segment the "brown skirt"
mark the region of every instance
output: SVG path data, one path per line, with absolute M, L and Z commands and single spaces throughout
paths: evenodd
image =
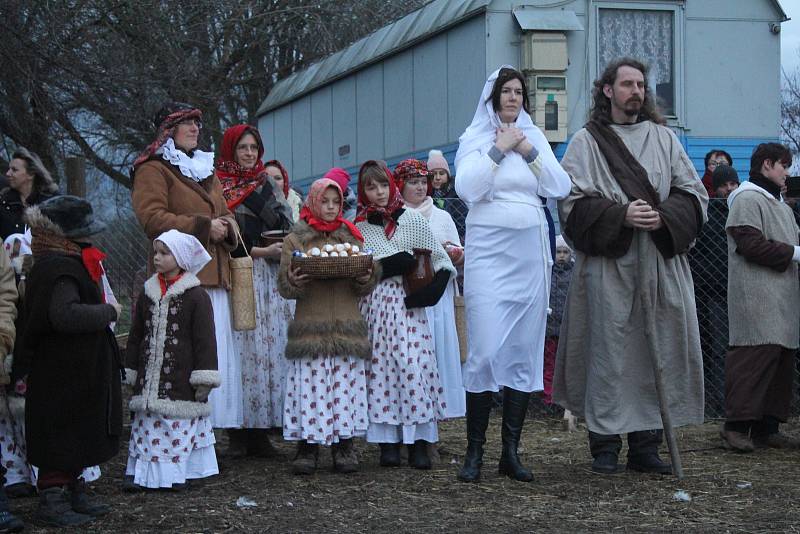
M 790 413 L 796 349 L 790 349 L 777 345 L 731 347 L 728 351 L 725 364 L 725 395 L 726 416 L 728 421 L 753 421 L 760 420 L 767 416 L 771 416 L 785 422 Z

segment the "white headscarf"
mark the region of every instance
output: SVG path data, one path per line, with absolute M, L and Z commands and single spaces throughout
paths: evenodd
M 571 248 L 561 234 L 556 235 L 556 248 L 564 247 L 570 249 L 571 252 Z
M 160 241 L 166 245 L 175 258 L 177 263 L 180 268 L 195 275 L 211 260 L 211 257 L 198 239 L 191 235 L 183 233 L 173 229 L 161 234 L 155 241 Z
M 458 172 L 457 168 L 462 157 L 476 150 L 480 150 L 483 154 L 489 150 L 496 140 L 496 130 L 501 127 L 502 123 L 494 109 L 491 98 L 491 94 L 500 71 L 505 68 L 517 70 L 512 65 L 503 65 L 490 75 L 486 82 L 471 124 L 459 138 L 459 147 L 455 156 L 456 176 Z M 540 140 L 543 136 L 532 120 L 530 115 L 522 108 L 516 120 L 515 126 L 522 130 L 529 142 L 538 149 Z

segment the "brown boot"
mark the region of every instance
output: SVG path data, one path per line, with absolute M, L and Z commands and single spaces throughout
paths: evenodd
M 293 474 L 308 475 L 313 474 L 313 473 L 317 466 L 319 448 L 317 444 L 310 444 L 305 441 L 300 441 L 298 444 L 296 455 L 292 463 Z
M 222 456 L 229 458 L 241 458 L 247 456 L 247 430 L 243 429 L 227 429 L 228 445 Z
M 335 471 L 342 473 L 352 473 L 358 471 L 358 460 L 352 439 L 344 439 L 337 443 L 333 443 L 331 450 L 334 467 Z
M 779 432 L 777 433 L 773 433 L 763 436 L 753 436 L 752 443 L 754 447 L 760 449 L 765 448 L 788 449 L 800 449 L 800 440 Z
M 743 433 L 730 430 L 722 429 L 720 435 L 723 441 L 723 445 L 728 449 L 738 452 L 745 453 L 754 452 L 754 444 L 748 435 Z
M 247 429 L 247 455 L 263 458 L 273 458 L 279 456 L 278 452 L 273 446 L 270 440 L 268 429 Z

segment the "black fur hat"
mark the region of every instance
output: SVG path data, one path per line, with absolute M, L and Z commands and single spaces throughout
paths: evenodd
M 40 227 L 73 240 L 93 235 L 104 231 L 106 227 L 105 223 L 95 220 L 91 204 L 83 198 L 70 195 L 63 195 L 51 198 L 26 210 L 25 217 L 27 224 L 33 228 Z

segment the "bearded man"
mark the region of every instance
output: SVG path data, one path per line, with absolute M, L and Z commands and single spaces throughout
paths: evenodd
M 662 369 L 665 398 L 675 426 L 702 423 L 704 402 L 702 357 L 690 267 L 686 253 L 705 221 L 708 196 L 680 142 L 654 108 L 645 65 L 634 59 L 624 58 L 611 63 L 594 83 L 591 120 L 573 136 L 561 164 L 573 180 L 570 196 L 558 203 L 564 232 L 576 251 L 576 263 L 561 328 L 553 390 L 554 401 L 586 419 L 594 472 L 616 473 L 622 433 L 628 433 L 628 470 L 669 474 L 672 467 L 660 459 L 658 449 L 664 437 L 653 368 L 654 354 Z

